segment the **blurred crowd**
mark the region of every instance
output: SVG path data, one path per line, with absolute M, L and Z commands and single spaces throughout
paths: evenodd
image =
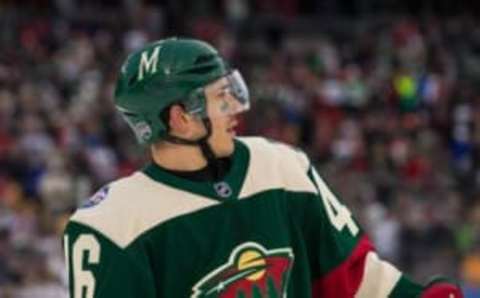
M 21 7 L 13 1 L 0 2 L 0 297 L 43 298 L 67 297 L 65 268 L 63 263 L 62 230 L 71 212 L 103 184 L 138 169 L 146 162 L 147 155 L 136 143 L 130 130 L 116 112 L 112 102 L 112 94 L 120 64 L 128 53 L 149 41 L 176 34 L 204 39 L 215 45 L 228 60 L 244 74 L 253 96 L 252 111 L 241 116 L 240 135 L 263 135 L 304 149 L 332 188 L 348 205 L 374 241 L 381 255 L 421 282 L 426 282 L 431 275 L 441 273 L 460 281 L 468 298 L 480 296 L 480 22 L 467 14 L 454 17 L 394 15 L 378 15 L 374 17 L 301 17 L 292 0 L 251 2 L 242 0 L 200 1 L 187 10 L 175 1 L 162 1 L 163 5 L 142 4 L 138 1 L 90 1 L 32 1 Z

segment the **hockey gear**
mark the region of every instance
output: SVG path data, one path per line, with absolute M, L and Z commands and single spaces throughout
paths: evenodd
M 168 125 L 160 116 L 164 110 L 175 104 L 181 104 L 185 107 L 186 111 L 203 119 L 225 115 L 231 115 L 249 109 L 249 96 L 248 89 L 239 71 L 230 69 L 214 48 L 205 42 L 189 39 L 170 38 L 149 44 L 142 49 L 130 55 L 122 66 L 122 70 L 116 86 L 115 95 L 115 104 L 135 133 L 138 141 L 142 144 L 151 144 L 158 140 L 166 137 L 168 133 Z M 223 77 L 226 77 L 225 96 L 223 101 L 207 106 L 205 87 Z

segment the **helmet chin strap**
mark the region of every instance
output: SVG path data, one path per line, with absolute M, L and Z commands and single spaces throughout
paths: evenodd
M 199 146 L 201 150 L 203 156 L 207 162 L 207 166 L 212 168 L 214 175 L 215 181 L 221 178 L 220 173 L 221 169 L 214 152 L 211 147 L 208 143 L 208 140 L 212 133 L 211 122 L 209 118 L 205 118 L 207 119 L 202 119 L 202 123 L 203 123 L 206 129 L 207 133 L 199 139 L 195 140 L 189 140 L 178 137 L 168 134 L 164 138 L 164 140 L 175 144 L 194 146 Z

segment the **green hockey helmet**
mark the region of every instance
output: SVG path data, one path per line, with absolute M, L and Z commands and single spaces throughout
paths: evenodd
M 150 144 L 167 136 L 168 132 L 168 123 L 165 123 L 161 116 L 162 112 L 174 104 L 182 104 L 188 112 L 203 118 L 215 117 L 211 111 L 220 111 L 227 114 L 233 114 L 249 109 L 249 94 L 248 89 L 239 71 L 230 69 L 219 54 L 211 45 L 199 40 L 178 38 L 169 38 L 148 44 L 143 48 L 129 55 L 122 67 L 115 91 L 115 104 L 135 133 L 138 141 L 142 144 Z M 228 90 L 235 102 L 223 103 L 220 108 L 208 108 L 203 87 L 223 77 L 227 78 Z

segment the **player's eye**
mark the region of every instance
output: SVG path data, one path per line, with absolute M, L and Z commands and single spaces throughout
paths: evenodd
M 231 89 L 230 86 L 226 85 L 222 87 L 221 88 L 218 93 L 218 94 L 220 97 L 224 97 L 230 94 L 231 93 Z

